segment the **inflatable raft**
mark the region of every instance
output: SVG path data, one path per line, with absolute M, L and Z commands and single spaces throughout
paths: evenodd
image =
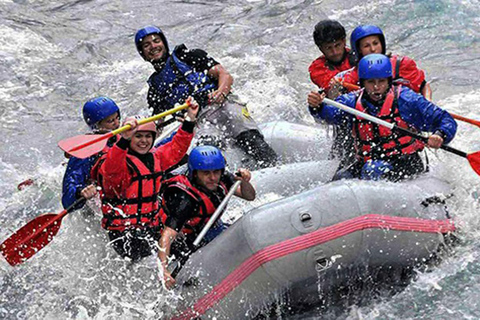
M 326 129 L 320 126 L 313 126 L 282 121 L 275 121 L 261 124 L 260 123 L 259 127 L 266 141 L 278 155 L 279 163 L 284 163 L 302 162 L 320 160 L 326 160 L 328 156 L 332 140 L 328 135 Z M 199 144 L 213 144 L 222 149 L 230 167 L 244 167 L 252 169 L 256 167 L 256 162 L 247 155 L 231 141 L 219 141 L 216 137 L 221 136 L 217 131 L 217 129 L 212 127 L 208 130 L 204 129 L 201 133 L 196 135 L 192 144 L 192 148 Z M 159 140 L 169 135 L 174 127 L 163 134 Z
M 452 192 L 446 182 L 430 177 L 422 177 L 416 180 L 399 183 L 363 181 L 337 181 L 257 208 L 247 213 L 221 235 L 208 245 L 193 254 L 177 277 L 177 282 L 180 286 L 181 302 L 172 319 L 192 319 L 196 317 L 203 319 L 250 319 L 287 294 L 288 300 L 281 302 L 294 306 L 300 303 L 315 306 L 325 305 L 337 292 L 351 283 L 381 274 L 394 277 L 432 258 L 443 245 L 445 235 L 454 231 L 455 227 L 446 210 L 444 199 Z

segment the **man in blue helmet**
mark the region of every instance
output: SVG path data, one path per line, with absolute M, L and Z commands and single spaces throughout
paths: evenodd
M 233 82 L 233 78 L 223 66 L 201 49 L 189 49 L 183 44 L 179 45 L 170 53 L 168 42 L 163 32 L 157 26 L 147 26 L 137 31 L 135 38 L 135 43 L 138 51 L 142 57 L 153 65 L 155 71 L 148 80 L 149 88 L 147 99 L 149 106 L 155 114 L 171 108 L 178 103 L 183 103 L 190 94 L 200 104 L 199 129 L 196 136 L 210 135 L 213 129 L 224 138 L 232 138 L 239 147 L 256 160 L 259 167 L 267 167 L 276 164 L 276 153 L 265 141 L 256 123 L 250 116 L 246 107 L 236 102 L 230 94 Z
M 164 223 L 164 229 L 159 243 L 160 249 L 158 254 L 164 269 L 164 277 L 167 287 L 171 287 L 175 282 L 167 269 L 168 258 L 172 252 L 178 257 L 184 251 L 194 250 L 193 243 L 196 238 L 227 194 L 236 180 L 242 180 L 239 188 L 235 191 L 235 195 L 249 201 L 254 200 L 256 195 L 255 190 L 250 183 L 251 175 L 247 169 L 239 169 L 236 176 L 225 170 L 226 162 L 220 150 L 212 146 L 198 146 L 191 151 L 188 162 L 188 175 L 180 175 L 170 179 L 164 192 L 161 213 L 161 218 Z M 205 236 L 201 245 L 204 245 L 212 240 L 226 228 L 219 218 Z
M 444 143 L 451 142 L 456 132 L 457 124 L 449 114 L 409 88 L 393 84 L 392 73 L 392 64 L 387 56 L 380 54 L 370 54 L 360 60 L 358 68 L 361 90 L 338 97 L 336 101 L 389 122 L 394 123 L 399 127 L 409 129 L 413 131 L 425 131 L 434 133 L 428 139 L 427 147 L 438 148 Z M 348 178 L 381 179 L 385 178 L 395 181 L 409 177 L 425 171 L 425 167 L 419 153 L 424 147 L 424 143 L 410 136 L 402 135 L 366 120 L 352 115 L 332 106 L 326 105 L 322 101 L 318 108 L 314 108 L 313 116 L 331 123 L 336 124 L 344 122 L 350 126 L 352 134 L 355 140 L 356 158 L 356 163 L 343 172 L 343 177 Z
M 77 199 L 82 198 L 89 199 L 93 197 L 97 192 L 96 186 L 92 182 L 90 178 L 90 171 L 99 156 L 98 154 L 85 159 L 81 159 L 74 157 L 70 157 L 68 163 L 66 171 L 63 179 L 62 198 L 62 204 L 64 208 L 70 207 Z M 83 107 L 83 116 L 86 123 L 92 130 L 94 134 L 103 134 L 119 128 L 120 122 L 120 110 L 114 101 L 107 97 L 97 97 L 86 102 Z M 108 141 L 108 145 L 113 145 L 114 141 Z M 83 207 L 84 203 L 80 203 L 77 208 Z

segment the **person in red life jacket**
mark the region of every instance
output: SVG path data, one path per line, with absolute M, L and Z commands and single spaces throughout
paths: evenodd
M 350 53 L 350 49 L 346 47 L 346 33 L 344 28 L 338 21 L 332 20 L 323 20 L 316 24 L 313 35 L 314 41 L 317 46 L 323 55 L 319 57 L 310 64 L 309 69 L 310 78 L 319 88 L 327 93 L 327 96 L 333 99 L 339 95 L 338 86 L 331 88 L 336 83 L 331 80 L 339 73 L 351 69 L 354 65 L 354 60 Z M 313 91 L 308 94 L 308 99 L 320 96 L 318 91 Z
M 155 70 L 148 80 L 149 88 L 147 99 L 148 104 L 155 114 L 171 108 L 177 103 L 182 103 L 188 96 L 192 96 L 200 105 L 200 109 L 197 136 L 212 140 L 212 136 L 217 137 L 222 141 L 231 138 L 237 146 L 254 159 L 257 167 L 267 167 L 275 165 L 277 160 L 277 155 L 264 138 L 258 126 L 250 115 L 245 105 L 239 103 L 231 93 L 233 78 L 227 70 L 218 62 L 201 49 L 189 49 L 183 44 L 177 46 L 170 52 L 167 38 L 161 29 L 155 26 L 147 26 L 138 30 L 135 36 L 135 45 L 142 58 L 152 64 Z
M 159 243 L 160 248 L 158 255 L 163 267 L 165 284 L 169 289 L 176 283 L 167 269 L 169 255 L 173 253 L 177 258 L 186 251 L 194 251 L 193 243 L 196 238 L 227 194 L 236 180 L 241 180 L 241 184 L 235 192 L 236 196 L 249 201 L 254 200 L 256 195 L 255 188 L 250 184 L 251 174 L 247 169 L 239 169 L 237 175 L 233 175 L 225 170 L 226 162 L 220 150 L 212 146 L 198 146 L 191 151 L 189 158 L 187 175 L 179 175 L 169 180 L 163 195 L 162 210 L 162 218 L 165 222 L 165 228 Z M 226 227 L 219 218 L 205 236 L 200 246 L 211 241 L 223 231 Z
M 187 110 L 187 115 L 184 122 L 171 141 L 157 148 L 152 149 L 157 132 L 155 123 L 151 122 L 139 126 L 134 118 L 127 119 L 125 125 L 130 125 L 131 129 L 121 134 L 121 139 L 97 162 L 92 170 L 92 176 L 96 178 L 101 187 L 102 213 L 103 211 L 102 227 L 107 230 L 113 247 L 118 254 L 133 261 L 136 261 L 151 254 L 155 249 L 155 243 L 159 239 L 162 226 L 159 217 L 159 202 L 158 197 L 160 190 L 163 172 L 180 161 L 186 153 L 192 140 L 196 117 L 198 110 L 198 105 L 193 99 L 189 97 L 190 106 Z
M 75 157 L 69 157 L 69 159 L 63 180 L 62 195 L 62 204 L 65 209 L 70 207 L 78 199 L 83 198 L 87 200 L 93 198 L 97 193 L 96 186 L 90 178 L 90 172 L 94 164 L 102 153 L 84 159 L 80 159 Z M 103 134 L 119 128 L 120 122 L 120 110 L 114 101 L 107 97 L 98 97 L 90 100 L 85 103 L 82 111 L 84 119 L 87 124 L 92 130 L 94 134 Z M 107 143 L 107 148 L 112 146 L 116 142 L 116 137 L 112 137 Z M 76 207 L 76 209 L 82 208 L 85 202 L 80 202 Z
M 394 122 L 397 126 L 415 131 L 421 131 L 434 132 L 428 139 L 427 147 L 438 148 L 444 143 L 449 143 L 453 138 L 457 129 L 457 124 L 450 114 L 407 87 L 393 84 L 391 60 L 386 56 L 381 54 L 370 54 L 361 59 L 358 68 L 361 90 L 337 97 L 336 101 L 389 122 Z M 425 167 L 419 153 L 424 147 L 424 143 L 412 137 L 396 133 L 384 127 L 352 115 L 332 106 L 326 105 L 322 102 L 313 115 L 318 118 L 334 124 L 345 122 L 350 126 L 352 134 L 355 140 L 355 146 L 357 153 L 357 162 L 346 170 L 338 175 L 339 178 L 387 179 L 395 181 L 415 175 L 425 171 Z
M 315 43 L 323 54 L 311 63 L 309 70 L 311 80 L 319 87 L 320 91 L 316 90 L 309 93 L 307 99 L 308 104 L 316 107 L 321 98 L 321 92 L 325 92 L 329 98 L 333 99 L 346 92 L 348 92 L 333 79 L 340 73 L 343 73 L 354 67 L 354 58 L 350 53 L 350 49 L 346 47 L 346 33 L 344 28 L 338 21 L 330 20 L 321 20 L 315 27 L 313 35 Z M 350 162 L 354 155 L 353 146 L 353 141 L 350 137 L 348 129 L 341 125 L 333 127 L 334 138 L 329 158 L 336 158 L 341 159 L 339 166 L 344 167 Z
M 431 100 L 431 89 L 425 78 L 425 72 L 418 68 L 414 60 L 408 57 L 388 54 L 391 60 L 393 74 L 392 75 L 394 82 L 400 83 L 418 93 L 420 93 L 429 100 Z M 372 25 L 363 25 L 355 28 L 351 35 L 350 43 L 352 48 L 353 53 L 356 57 L 358 62 L 363 57 L 373 53 L 382 54 L 386 54 L 386 42 L 384 33 L 379 27 Z M 343 78 L 343 82 L 355 85 L 359 83 L 358 72 L 358 68 L 356 67 L 352 70 L 346 72 Z

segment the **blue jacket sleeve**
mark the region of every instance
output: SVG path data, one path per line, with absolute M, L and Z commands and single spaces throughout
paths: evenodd
M 325 121 L 330 124 L 338 125 L 347 122 L 351 123 L 351 115 L 333 106 L 322 103 L 321 107 L 317 108 L 313 108 L 309 106 L 309 110 L 313 117 L 317 120 L 321 120 Z M 350 93 L 343 95 L 339 96 L 336 100 L 338 102 L 354 109 L 357 97 L 357 93 Z
M 172 140 L 174 136 L 177 132 L 178 131 L 175 131 L 173 132 L 167 137 L 161 140 L 157 143 L 155 144 L 155 148 L 157 148 L 171 141 L 172 141 Z
M 93 164 L 92 158 L 82 159 L 73 157 L 69 159 L 69 160 L 65 174 L 63 179 L 62 196 L 62 204 L 64 208 L 68 208 L 77 200 L 78 194 L 82 189 L 86 187 L 90 176 L 90 171 Z M 84 203 L 81 203 L 76 209 L 83 207 Z
M 434 133 L 439 130 L 443 132 L 445 135 L 444 143 L 449 143 L 455 136 L 457 128 L 457 124 L 450 114 L 446 111 L 440 108 L 420 95 L 408 88 L 403 87 L 399 99 L 398 104 L 400 115 L 406 122 L 412 125 L 419 130 Z

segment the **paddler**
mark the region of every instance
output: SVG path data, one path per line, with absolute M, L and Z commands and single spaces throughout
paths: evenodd
M 426 81 L 425 72 L 418 68 L 414 60 L 406 56 L 393 55 L 391 53 L 387 54 L 390 58 L 392 66 L 392 77 L 394 82 L 398 82 L 416 92 L 421 94 L 430 101 L 431 99 L 431 89 L 429 83 Z M 358 61 L 365 56 L 375 53 L 380 54 L 386 54 L 386 42 L 384 33 L 380 28 L 374 25 L 362 25 L 355 28 L 351 35 L 350 42 L 352 50 Z M 355 68 L 345 73 L 343 77 L 344 82 L 352 84 L 359 84 L 358 69 L 356 65 Z
M 102 213 L 103 211 L 102 227 L 107 230 L 112 246 L 119 255 L 134 262 L 153 253 L 156 249 L 156 243 L 159 239 L 162 226 L 158 214 L 160 205 L 158 198 L 162 181 L 163 172 L 179 162 L 185 155 L 191 143 L 197 114 L 199 109 L 198 105 L 190 96 L 186 101 L 191 102 L 181 127 L 173 137 L 171 141 L 157 148 L 152 148 L 157 132 L 156 126 L 153 121 L 139 126 L 137 120 L 133 118 L 128 118 L 124 125 L 130 125 L 131 129 L 122 133 L 118 142 L 107 151 L 97 162 L 92 170 L 92 178 L 96 180 L 101 187 Z
M 337 97 L 336 101 L 389 122 L 394 122 L 397 126 L 411 130 L 431 132 L 427 146 L 434 149 L 438 148 L 444 143 L 449 143 L 456 133 L 457 125 L 449 113 L 435 105 L 409 88 L 394 84 L 392 74 L 392 65 L 389 57 L 381 54 L 369 54 L 361 59 L 358 66 L 361 90 Z M 394 133 L 388 129 L 323 103 L 326 94 L 322 94 L 320 103 L 313 114 L 316 118 L 321 119 L 333 124 L 345 123 L 351 128 L 351 133 L 354 138 L 356 153 L 356 162 L 343 173 L 342 177 L 347 178 L 378 179 L 387 179 L 395 181 L 416 175 L 426 170 L 419 153 L 425 147 L 424 143 L 409 136 L 404 136 Z
M 147 26 L 137 31 L 135 38 L 135 43 L 138 51 L 143 59 L 151 63 L 156 70 L 148 79 L 149 89 L 147 101 L 154 114 L 164 111 L 183 101 L 191 94 L 199 104 L 201 109 L 199 117 L 199 136 L 212 134 L 211 126 L 222 135 L 219 139 L 232 138 L 239 147 L 256 161 L 258 167 L 268 167 L 274 165 L 277 159 L 276 153 L 265 141 L 257 125 L 244 105 L 237 103 L 231 93 L 233 78 L 224 67 L 204 51 L 199 49 L 189 49 L 183 44 L 179 45 L 170 53 L 168 43 L 164 33 L 157 26 Z
M 316 24 L 313 34 L 313 38 L 315 43 L 323 55 L 314 60 L 309 67 L 309 72 L 312 82 L 318 86 L 319 90 L 312 91 L 308 94 L 307 101 L 308 105 L 314 107 L 318 107 L 321 92 L 325 92 L 328 98 L 334 99 L 343 93 L 348 92 L 333 79 L 340 73 L 344 73 L 355 65 L 355 58 L 351 55 L 351 51 L 346 45 L 346 32 L 344 27 L 336 20 L 323 20 Z M 347 165 L 351 162 L 354 155 L 353 148 L 353 142 L 347 130 L 344 126 L 334 126 L 334 140 L 329 158 L 336 158 L 341 159 L 339 167 L 341 168 Z M 310 112 L 315 112 L 311 109 Z
M 163 196 L 161 213 L 162 219 L 166 224 L 159 243 L 160 249 L 157 253 L 162 264 L 165 284 L 169 289 L 176 283 L 167 268 L 168 260 L 171 254 L 175 255 L 177 259 L 183 254 L 195 250 L 193 243 L 196 238 L 236 181 L 241 179 L 241 184 L 235 192 L 236 196 L 249 201 L 254 200 L 256 195 L 255 188 L 250 184 L 251 174 L 248 169 L 239 169 L 236 176 L 225 169 L 226 163 L 220 150 L 212 146 L 198 146 L 191 151 L 188 162 L 188 172 L 184 175 L 179 175 L 169 180 Z M 204 245 L 211 241 L 225 229 L 226 226 L 219 218 L 205 236 L 200 246 Z
M 335 82 L 331 81 L 336 75 L 352 68 L 356 65 L 354 58 L 351 54 L 351 50 L 346 45 L 346 30 L 338 21 L 326 19 L 317 23 L 314 28 L 313 37 L 315 43 L 322 55 L 312 62 L 309 67 L 310 80 L 319 87 L 319 89 L 325 91 L 328 97 L 332 99 L 336 98 L 340 94 L 335 86 Z M 318 95 L 318 91 L 311 91 L 308 98 Z
M 81 159 L 74 157 L 70 157 L 67 166 L 63 180 L 62 197 L 62 204 L 64 208 L 70 207 L 77 199 L 82 198 L 89 199 L 95 196 L 97 192 L 96 186 L 90 178 L 90 172 L 94 164 L 101 154 L 98 154 L 85 159 Z M 120 110 L 114 101 L 107 97 L 98 97 L 90 100 L 85 103 L 82 111 L 85 122 L 91 129 L 94 134 L 103 134 L 119 128 L 120 120 Z M 107 142 L 107 148 L 115 143 L 116 136 Z M 77 208 L 81 208 L 85 202 L 80 202 Z

